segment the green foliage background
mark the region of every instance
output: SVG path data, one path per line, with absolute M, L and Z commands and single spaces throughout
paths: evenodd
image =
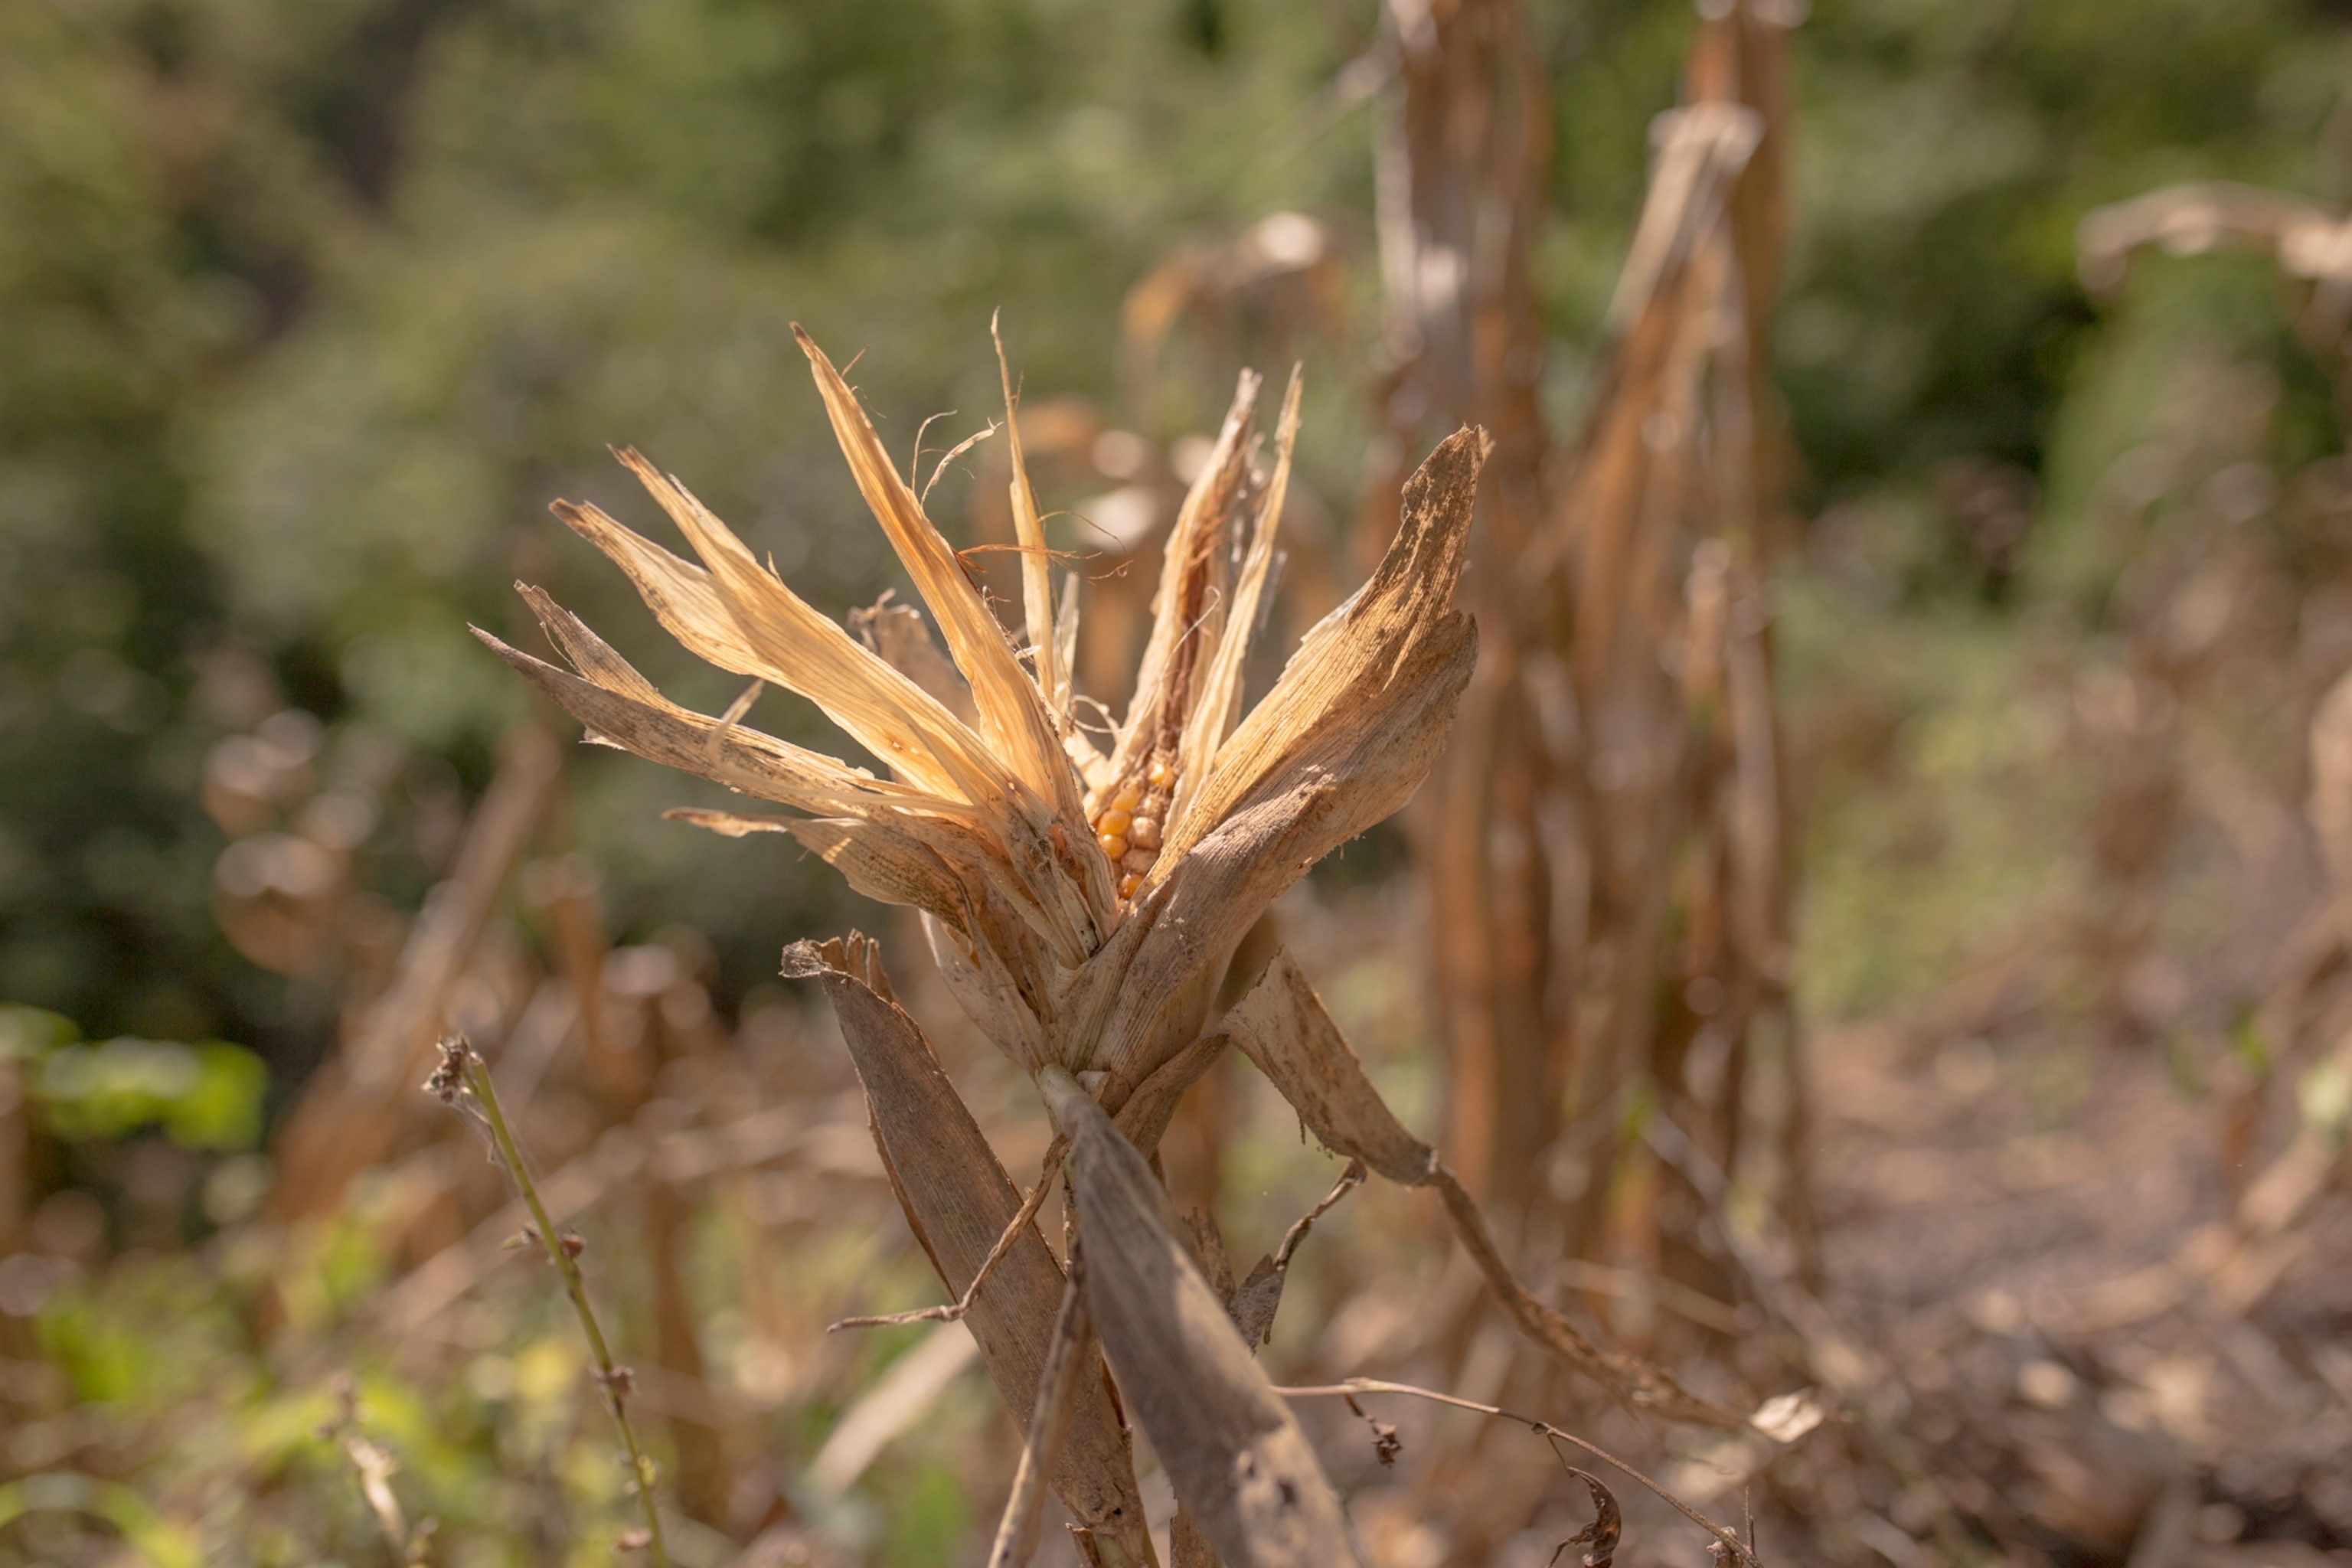
M 560 493 L 646 518 L 602 448 L 632 442 L 682 476 L 828 608 L 866 603 L 892 575 L 833 455 L 786 323 L 797 318 L 845 357 L 902 448 L 926 413 L 990 405 L 985 323 L 998 307 L 1032 389 L 1088 393 L 1117 411 L 1112 351 L 1121 291 L 1171 247 L 1292 205 L 1329 219 L 1351 247 L 1357 307 L 1348 341 L 1317 348 L 1308 410 L 1310 479 L 1341 516 L 1354 496 L 1373 332 L 1369 110 L 1316 98 L 1377 33 L 1362 0 L 1153 0 L 1115 6 L 1036 0 L 24 0 L 0 9 L 0 999 L 62 1012 L 91 1037 L 230 1037 L 296 1072 L 325 1037 L 323 1005 L 244 964 L 214 931 L 205 879 L 223 840 L 194 803 L 205 748 L 283 701 L 398 746 L 409 801 L 478 784 L 522 691 L 466 637 L 467 621 L 513 630 L 515 574 L 548 582 L 688 700 L 723 704 L 726 682 L 670 651 L 613 578 L 543 515 Z M 2036 550 L 2066 538 L 2083 473 L 2114 446 L 2119 377 L 2073 273 L 2072 228 L 2086 207 L 2178 177 L 2228 176 L 2323 192 L 2344 173 L 2323 132 L 2346 75 L 2343 28 L 2326 7 L 2281 0 L 1822 0 L 1799 37 L 1798 233 L 1778 353 L 1806 474 L 1805 510 L 1859 504 L 1872 521 L 1865 576 L 1792 588 L 1791 685 L 1801 699 L 1834 675 L 1846 625 L 1899 648 L 1880 693 L 1897 714 L 1954 669 L 1998 669 L 2032 594 L 1994 596 L 1932 501 L 1938 464 L 1979 456 L 2055 479 Z M 1550 388 L 1564 429 L 1581 398 L 1587 348 L 1640 195 L 1648 117 L 1670 103 L 1691 15 L 1674 0 L 1535 5 L 1558 98 L 1557 218 L 1541 248 L 1541 282 L 1559 342 Z M 746 850 L 656 819 L 688 786 L 620 759 L 583 755 L 581 823 L 628 934 L 687 920 L 718 941 L 730 988 L 760 980 L 781 942 L 847 919 L 845 897 L 782 849 Z M 407 814 L 390 811 L 367 847 L 375 885 L 413 895 L 434 872 Z M 1823 908 L 1859 899 L 1837 868 L 1881 861 L 1864 835 L 1823 853 Z M 1164 436 L 1210 416 L 1206 374 L 1171 391 Z M 1859 800 L 1881 762 L 1809 783 L 1819 804 Z M 772 696 L 771 727 L 807 725 Z

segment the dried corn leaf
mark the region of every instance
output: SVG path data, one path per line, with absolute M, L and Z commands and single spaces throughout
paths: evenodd
M 983 737 L 1045 810 L 1082 827 L 1080 805 L 1054 723 L 1035 682 L 1022 670 L 1000 625 L 890 459 L 856 398 L 823 351 L 795 324 L 794 333 L 808 360 L 837 437 L 865 499 L 938 623 L 951 657 L 971 684 Z
M 1287 948 L 1278 950 L 1259 980 L 1226 1016 L 1226 1033 L 1274 1084 L 1326 1148 L 1359 1160 L 1387 1179 L 1415 1188 L 1428 1184 L 1440 1158 L 1432 1147 L 1410 1134 L 1385 1104 Z
M 1137 685 L 1113 748 L 1110 776 L 1125 779 L 1139 773 L 1156 748 L 1175 749 L 1192 710 L 1192 673 L 1203 658 L 1212 656 L 1223 626 L 1228 552 L 1216 547 L 1226 541 L 1228 526 L 1253 491 L 1249 460 L 1250 431 L 1262 377 L 1245 369 L 1238 377 L 1235 395 L 1209 458 L 1187 493 L 1168 539 L 1153 602 L 1154 624 L 1138 674 Z M 1179 780 L 1178 794 L 1183 796 L 1188 781 Z
M 1016 396 L 1003 345 L 992 321 L 991 333 L 996 348 L 1005 406 L 1010 466 L 1009 496 L 1021 557 L 1025 632 L 1034 653 L 1037 681 L 1057 731 L 1067 732 L 1070 698 L 1069 666 L 1061 658 L 1051 586 L 1051 562 L 1019 434 Z
M 803 692 L 895 769 L 913 778 L 938 773 L 948 792 L 977 806 L 996 836 L 1007 875 L 999 881 L 1034 921 L 1059 965 L 1076 968 L 1097 944 L 1111 900 L 1108 868 L 1087 847 L 1074 784 L 1055 752 L 1057 782 L 1041 795 L 1023 781 L 1013 760 L 993 751 L 934 698 L 799 599 L 679 484 L 659 474 L 633 451 L 620 456 L 678 524 L 711 569 L 701 573 L 589 509 L 559 503 L 557 511 L 628 571 L 666 626 L 705 659 Z M 851 398 L 846 411 L 828 401 L 854 468 L 876 459 L 879 446 Z M 940 552 L 947 550 L 892 470 L 884 476 L 912 515 L 883 520 L 895 542 L 924 531 Z M 1016 670 L 1013 678 L 1034 707 L 1036 692 Z M 992 710 L 978 689 L 973 696 L 984 720 Z M 1083 846 L 1075 855 L 1056 849 L 1056 840 Z M 841 423 L 854 414 L 862 442 Z M 947 552 L 957 584 L 972 594 Z M 984 663 L 965 670 L 987 682 Z M 1009 661 L 1000 632 L 994 649 Z M 829 370 L 819 353 L 821 387 Z
M 1357 751 L 1391 710 L 1412 702 L 1412 683 L 1475 643 L 1467 617 L 1450 609 L 1467 547 L 1478 478 L 1488 447 L 1484 433 L 1465 428 L 1441 443 L 1403 487 L 1398 531 L 1376 572 L 1349 601 L 1307 635 L 1274 688 L 1218 752 L 1195 808 L 1171 840 L 1164 857 L 1173 859 L 1245 806 L 1305 779 L 1325 776 L 1353 780 L 1339 759 Z
M 585 728 L 590 739 L 728 785 L 740 792 L 829 816 L 869 812 L 885 805 L 968 815 L 963 804 L 898 784 L 861 775 L 833 758 L 670 704 L 657 694 L 647 700 L 575 676 L 509 647 L 490 634 L 474 627 L 476 637 Z
M 1738 1427 L 1742 1418 L 1685 1392 L 1668 1374 L 1636 1357 L 1596 1346 L 1556 1310 L 1536 1298 L 1515 1278 L 1472 1198 L 1433 1148 L 1412 1136 L 1390 1110 L 1293 957 L 1286 950 L 1278 952 L 1254 989 L 1225 1017 L 1225 1031 L 1290 1102 L 1324 1146 L 1357 1160 L 1402 1185 L 1436 1187 L 1462 1244 L 1481 1269 L 1496 1300 L 1523 1332 L 1631 1405 L 1675 1419 L 1714 1426 Z
M 968 726 L 977 722 L 970 685 L 939 647 L 921 612 L 911 605 L 890 603 L 887 592 L 872 607 L 849 612 L 848 627 L 867 647 L 944 705 Z
M 940 704 L 751 562 L 748 552 L 691 495 L 636 459 L 629 465 L 698 549 L 730 566 L 732 582 L 723 585 L 715 572 L 690 564 L 623 526 L 595 507 L 557 501 L 554 513 L 621 567 L 665 629 L 690 652 L 719 668 L 774 683 L 810 699 L 835 723 L 908 781 L 934 793 L 980 804 L 1003 801 L 1003 788 L 979 739 Z
M 1286 494 L 1298 425 L 1303 376 L 1295 367 L 1289 382 L 1276 433 L 1276 465 L 1257 508 L 1257 515 L 1224 622 L 1225 634 L 1220 637 L 1197 684 L 1181 746 L 1178 771 L 1180 780 L 1206 778 L 1213 758 L 1233 731 L 1239 713 L 1244 667 L 1274 557 L 1276 533 Z M 1183 797 L 1173 821 L 1201 795 L 1180 791 Z
M 1099 1336 L 1126 1400 L 1167 1468 L 1180 1503 L 1220 1556 L 1236 1568 L 1360 1563 L 1344 1513 L 1297 1420 L 1268 1380 L 1175 1234 L 1163 1193 L 1143 1158 L 1068 1074 L 1049 1068 L 1038 1080 L 1057 1123 L 1071 1141 L 1071 1170 L 1086 1250 L 1088 1300 Z
M 832 1004 L 868 1100 L 878 1140 L 908 1214 L 950 1293 L 960 1296 L 1021 1207 L 1021 1197 L 910 1016 L 878 994 L 879 950 L 855 934 L 847 944 L 799 942 L 785 952 L 785 974 L 819 981 Z M 1062 1295 L 1063 1272 L 1034 1226 L 1014 1244 L 965 1318 L 981 1347 L 983 1361 L 1017 1424 L 1028 1428 Z M 1054 1486 L 1079 1521 L 1142 1564 L 1153 1561 L 1127 1436 L 1102 1379 L 1084 1379 Z
M 697 808 L 675 808 L 664 813 L 665 818 L 688 823 L 731 837 L 769 831 L 789 835 L 840 871 L 855 890 L 877 901 L 910 907 L 962 922 L 970 902 L 951 867 L 924 844 L 908 842 L 902 834 L 865 821 L 832 818 L 810 820 L 781 817 L 755 817 Z

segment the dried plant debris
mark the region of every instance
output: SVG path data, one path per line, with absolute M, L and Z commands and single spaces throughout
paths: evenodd
M 854 934 L 847 942 L 800 943 L 786 953 L 785 973 L 819 981 L 835 1008 L 869 1101 L 877 1147 L 916 1237 L 948 1287 L 961 1295 L 1023 1207 L 1023 1200 L 911 1017 L 877 991 L 880 958 L 872 942 Z M 1013 1415 L 1024 1428 L 1033 1425 L 1064 1289 L 1064 1271 L 1033 1226 L 1024 1225 L 988 1287 L 975 1297 L 966 1320 L 981 1347 L 982 1360 Z M 1052 1484 L 1080 1523 L 1143 1563 L 1150 1552 L 1127 1434 L 1105 1384 L 1097 1377 L 1081 1388 Z
M 1392 1468 L 1402 1450 L 1402 1444 L 1397 1426 L 1391 1423 L 1381 1422 L 1369 1415 L 1351 1394 L 1345 1396 L 1345 1403 L 1351 1413 L 1365 1423 L 1372 1438 L 1376 1458 L 1383 1468 Z
M 1622 1531 L 1622 1513 L 1612 1491 L 1592 1474 L 1562 1462 L 1565 1471 L 1583 1480 L 1589 1489 L 1595 1510 L 1594 1522 L 1563 1541 L 1555 1551 L 1551 1561 L 1555 1563 L 1571 1547 L 1581 1544 L 1587 1547 L 1580 1559 L 1582 1568 L 1612 1568 Z M 1720 1552 L 1721 1542 L 1710 1543 Z

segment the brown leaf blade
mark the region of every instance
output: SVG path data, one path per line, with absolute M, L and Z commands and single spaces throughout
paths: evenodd
M 1468 619 L 1450 610 L 1465 558 L 1479 476 L 1488 447 L 1483 432 L 1465 428 L 1441 442 L 1404 487 L 1398 531 L 1376 573 L 1344 606 L 1307 633 L 1276 684 L 1216 753 L 1211 774 L 1169 847 L 1177 856 L 1248 803 L 1318 765 L 1327 752 L 1342 748 L 1409 694 L 1399 688 L 1429 663 L 1428 654 L 1462 637 Z
M 912 1222 L 949 1290 L 961 1295 L 1021 1207 L 1021 1197 L 911 1016 L 877 993 L 868 976 L 878 976 L 878 957 L 866 939 L 853 935 L 851 944 L 799 942 L 785 953 L 784 973 L 818 981 L 832 1004 L 871 1107 L 876 1129 Z M 1013 1246 L 966 1317 L 990 1373 L 1017 1423 L 1026 1429 L 1045 1370 L 1063 1288 L 1062 1269 L 1033 1226 Z M 1081 1523 L 1118 1544 L 1136 1564 L 1154 1562 L 1127 1437 L 1102 1378 L 1083 1378 L 1053 1485 Z
M 1425 1186 L 1439 1162 L 1435 1150 L 1412 1135 L 1389 1110 L 1291 953 L 1278 950 L 1257 983 L 1226 1016 L 1226 1032 L 1285 1097 L 1327 1148 L 1360 1160 L 1386 1178 L 1408 1186 Z
M 1151 1439 L 1187 1515 L 1223 1561 L 1236 1568 L 1361 1565 L 1344 1512 L 1295 1417 L 1273 1388 L 1163 1215 L 1164 1196 L 1145 1162 L 1104 1112 L 1066 1072 L 1048 1068 L 1039 1080 L 1054 1116 L 1072 1142 L 1070 1160 L 1086 1247 L 1088 1300 L 1099 1335 L 1128 1405 Z

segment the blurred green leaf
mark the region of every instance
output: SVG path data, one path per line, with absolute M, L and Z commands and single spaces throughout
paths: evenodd
M 119 1139 L 142 1127 L 160 1124 L 174 1142 L 194 1151 L 236 1152 L 251 1148 L 258 1142 L 268 1072 L 251 1051 L 217 1040 L 192 1045 L 124 1037 L 96 1045 L 62 1045 L 45 1052 L 30 1082 L 31 1096 L 53 1133 L 65 1140 Z

